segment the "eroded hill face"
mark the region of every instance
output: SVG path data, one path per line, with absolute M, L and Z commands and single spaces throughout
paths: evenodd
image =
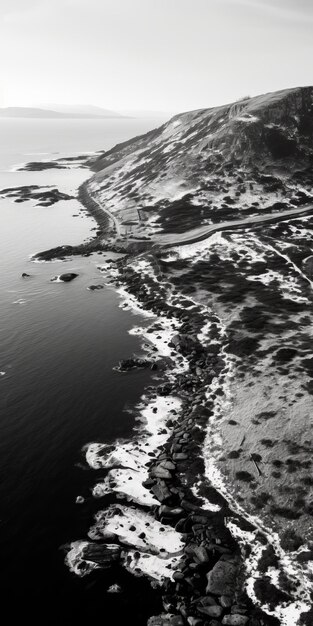
M 234 104 L 177 115 L 161 127 L 143 136 L 115 147 L 94 161 L 92 167 L 98 172 L 90 182 L 90 187 L 105 207 L 120 219 L 122 235 L 127 233 L 134 237 L 149 237 L 160 241 L 164 233 L 183 233 L 193 228 L 257 214 L 296 207 L 311 201 L 312 188 L 313 128 L 313 87 L 278 92 L 240 101 Z

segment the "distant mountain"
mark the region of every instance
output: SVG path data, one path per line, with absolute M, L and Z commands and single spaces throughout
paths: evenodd
M 51 103 L 49 104 L 40 104 L 40 108 L 46 110 L 54 111 L 63 114 L 73 116 L 111 118 L 120 117 L 124 117 L 124 113 L 117 112 L 112 110 L 103 108 L 98 106 L 87 104 L 59 104 Z
M 96 107 L 84 105 L 80 106 L 62 106 L 58 105 L 55 109 L 49 109 L 44 107 L 40 108 L 32 107 L 12 107 L 0 108 L 0 117 L 5 118 L 32 118 L 37 119 L 41 118 L 46 119 L 105 119 L 122 118 L 123 116 L 113 111 L 103 109 Z

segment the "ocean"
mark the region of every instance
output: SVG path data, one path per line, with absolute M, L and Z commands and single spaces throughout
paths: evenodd
M 119 308 L 120 299 L 112 287 L 92 292 L 87 286 L 105 282 L 97 267 L 106 257 L 98 255 L 63 262 L 33 263 L 29 255 L 57 245 L 79 243 L 90 236 L 96 223 L 84 213 L 76 200 L 62 201 L 50 207 L 36 207 L 33 202 L 16 203 L 0 197 L 0 240 L 1 244 L 0 307 L 0 494 L 1 592 L 3 608 L 7 602 L 11 622 L 30 619 L 32 623 L 54 625 L 85 624 L 92 619 L 104 624 L 122 624 L 136 606 L 137 626 L 141 625 L 158 599 L 147 581 L 118 570 L 114 579 L 105 572 L 81 579 L 77 578 L 65 567 L 62 546 L 75 539 L 84 538 L 99 504 L 90 497 L 96 474 L 88 469 L 82 449 L 89 442 L 113 442 L 131 434 L 135 419 L 131 411 L 151 378 L 151 372 L 139 371 L 124 375 L 112 370 L 118 361 L 140 350 L 140 339 L 128 332 L 134 324 L 134 314 Z M 0 189 L 30 184 L 54 185 L 60 190 L 75 193 L 79 184 L 89 176 L 88 170 L 79 169 L 20 172 L 15 168 L 24 162 L 71 156 L 108 148 L 119 142 L 158 126 L 163 120 L 38 120 L 0 120 Z M 71 283 L 50 283 L 52 277 L 65 271 L 74 271 L 80 275 Z M 105 594 L 110 582 L 122 584 L 123 594 Z M 83 505 L 76 504 L 78 494 L 87 499 Z M 29 278 L 21 278 L 23 272 L 30 274 Z

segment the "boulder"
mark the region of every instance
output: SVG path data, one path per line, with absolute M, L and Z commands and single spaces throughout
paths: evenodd
M 177 615 L 174 615 L 164 614 L 162 615 L 150 617 L 147 623 L 147 626 L 184 626 L 184 621 L 182 617 Z
M 159 514 L 160 516 L 169 517 L 176 517 L 180 516 L 184 514 L 184 510 L 180 507 L 173 508 L 165 505 L 161 505 L 159 508 Z
M 171 479 L 172 476 L 169 470 L 165 468 L 160 465 L 158 465 L 152 469 L 151 474 L 152 476 L 163 479 Z
M 22 274 L 22 278 L 29 277 L 31 276 L 28 274 L 29 273 L 24 272 Z
M 151 491 L 153 492 L 158 501 L 162 503 L 169 499 L 172 495 L 164 481 L 158 480 L 156 484 L 152 487 Z
M 207 575 L 207 579 L 208 581 L 206 589 L 206 593 L 212 593 L 215 595 L 223 596 L 221 595 L 233 596 L 235 590 L 238 567 L 238 559 L 235 557 L 230 558 L 223 555 Z
M 146 368 L 151 367 L 151 361 L 148 360 L 135 357 L 133 357 L 126 359 L 122 359 L 119 363 L 119 364 L 115 369 L 118 371 L 124 372 L 129 371 L 135 369 Z
M 232 596 L 222 595 L 220 598 L 220 602 L 222 607 L 227 608 L 231 607 L 232 606 L 232 602 L 233 600 Z
M 63 282 L 69 282 L 76 278 L 78 275 L 79 274 L 69 272 L 71 273 L 65 273 L 55 277 L 51 279 L 52 282 L 58 280 L 58 279 Z
M 247 623 L 249 618 L 247 616 L 238 614 L 233 614 L 231 615 L 227 615 L 223 618 L 222 623 L 223 624 L 227 626 L 245 626 Z
M 206 605 L 208 606 L 201 607 L 197 607 L 198 612 L 206 616 L 215 618 L 216 616 L 217 618 L 222 615 L 223 611 L 222 607 L 217 605 Z
M 88 561 L 96 563 L 104 567 L 108 567 L 113 563 L 119 561 L 121 553 L 121 547 L 116 544 L 95 544 L 91 543 L 83 549 L 83 558 Z
M 104 288 L 104 287 L 105 286 L 97 284 L 99 285 L 90 285 L 87 289 L 92 291 L 96 290 L 100 290 Z
M 203 623 L 201 619 L 191 616 L 187 618 L 187 622 L 189 626 L 201 626 Z
M 196 560 L 200 562 L 198 563 L 204 563 L 209 561 L 210 559 L 207 551 L 205 547 L 201 545 L 194 547 L 193 553 Z
M 165 461 L 161 461 L 160 466 L 167 469 L 171 471 L 174 471 L 176 468 L 176 466 L 172 461 L 168 460 L 163 460 Z

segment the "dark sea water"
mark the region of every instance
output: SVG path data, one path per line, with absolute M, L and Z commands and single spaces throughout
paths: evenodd
M 26 622 L 54 625 L 98 623 L 105 624 L 144 623 L 145 612 L 153 600 L 149 583 L 119 572 L 78 579 L 64 566 L 61 546 L 67 542 L 85 537 L 96 505 L 90 496 L 96 473 L 87 470 L 81 450 L 86 443 L 93 441 L 112 441 L 131 433 L 134 417 L 126 410 L 137 402 L 150 376 L 146 371 L 122 376 L 111 369 L 120 359 L 139 349 L 139 338 L 127 334 L 131 326 L 141 320 L 119 308 L 119 298 L 113 289 L 106 287 L 102 291 L 89 292 L 86 286 L 104 281 L 96 267 L 105 257 L 76 258 L 65 263 L 33 263 L 28 259 L 32 253 L 60 244 L 75 244 L 88 237 L 94 222 L 86 216 L 72 217 L 80 209 L 77 201 L 61 202 L 49 208 L 36 207 L 30 202 L 15 204 L 8 199 L 0 199 L 0 248 L 1 260 L 0 283 L 0 394 L 0 505 L 1 607 L 9 607 L 11 624 Z M 9 171 L 14 165 L 27 161 L 54 158 L 102 149 L 159 125 L 160 120 L 100 120 L 0 120 L 0 188 L 28 184 L 55 184 L 61 190 L 75 190 L 89 173 L 83 170 L 32 172 Z M 80 276 L 71 283 L 51 283 L 50 278 L 63 271 L 76 271 Z M 125 591 L 121 594 L 106 594 L 106 588 L 113 582 L 121 582 Z M 74 503 L 78 494 L 87 498 L 83 506 Z M 125 621 L 127 615 L 136 615 L 136 621 Z M 32 278 L 22 279 L 21 273 L 27 271 Z

